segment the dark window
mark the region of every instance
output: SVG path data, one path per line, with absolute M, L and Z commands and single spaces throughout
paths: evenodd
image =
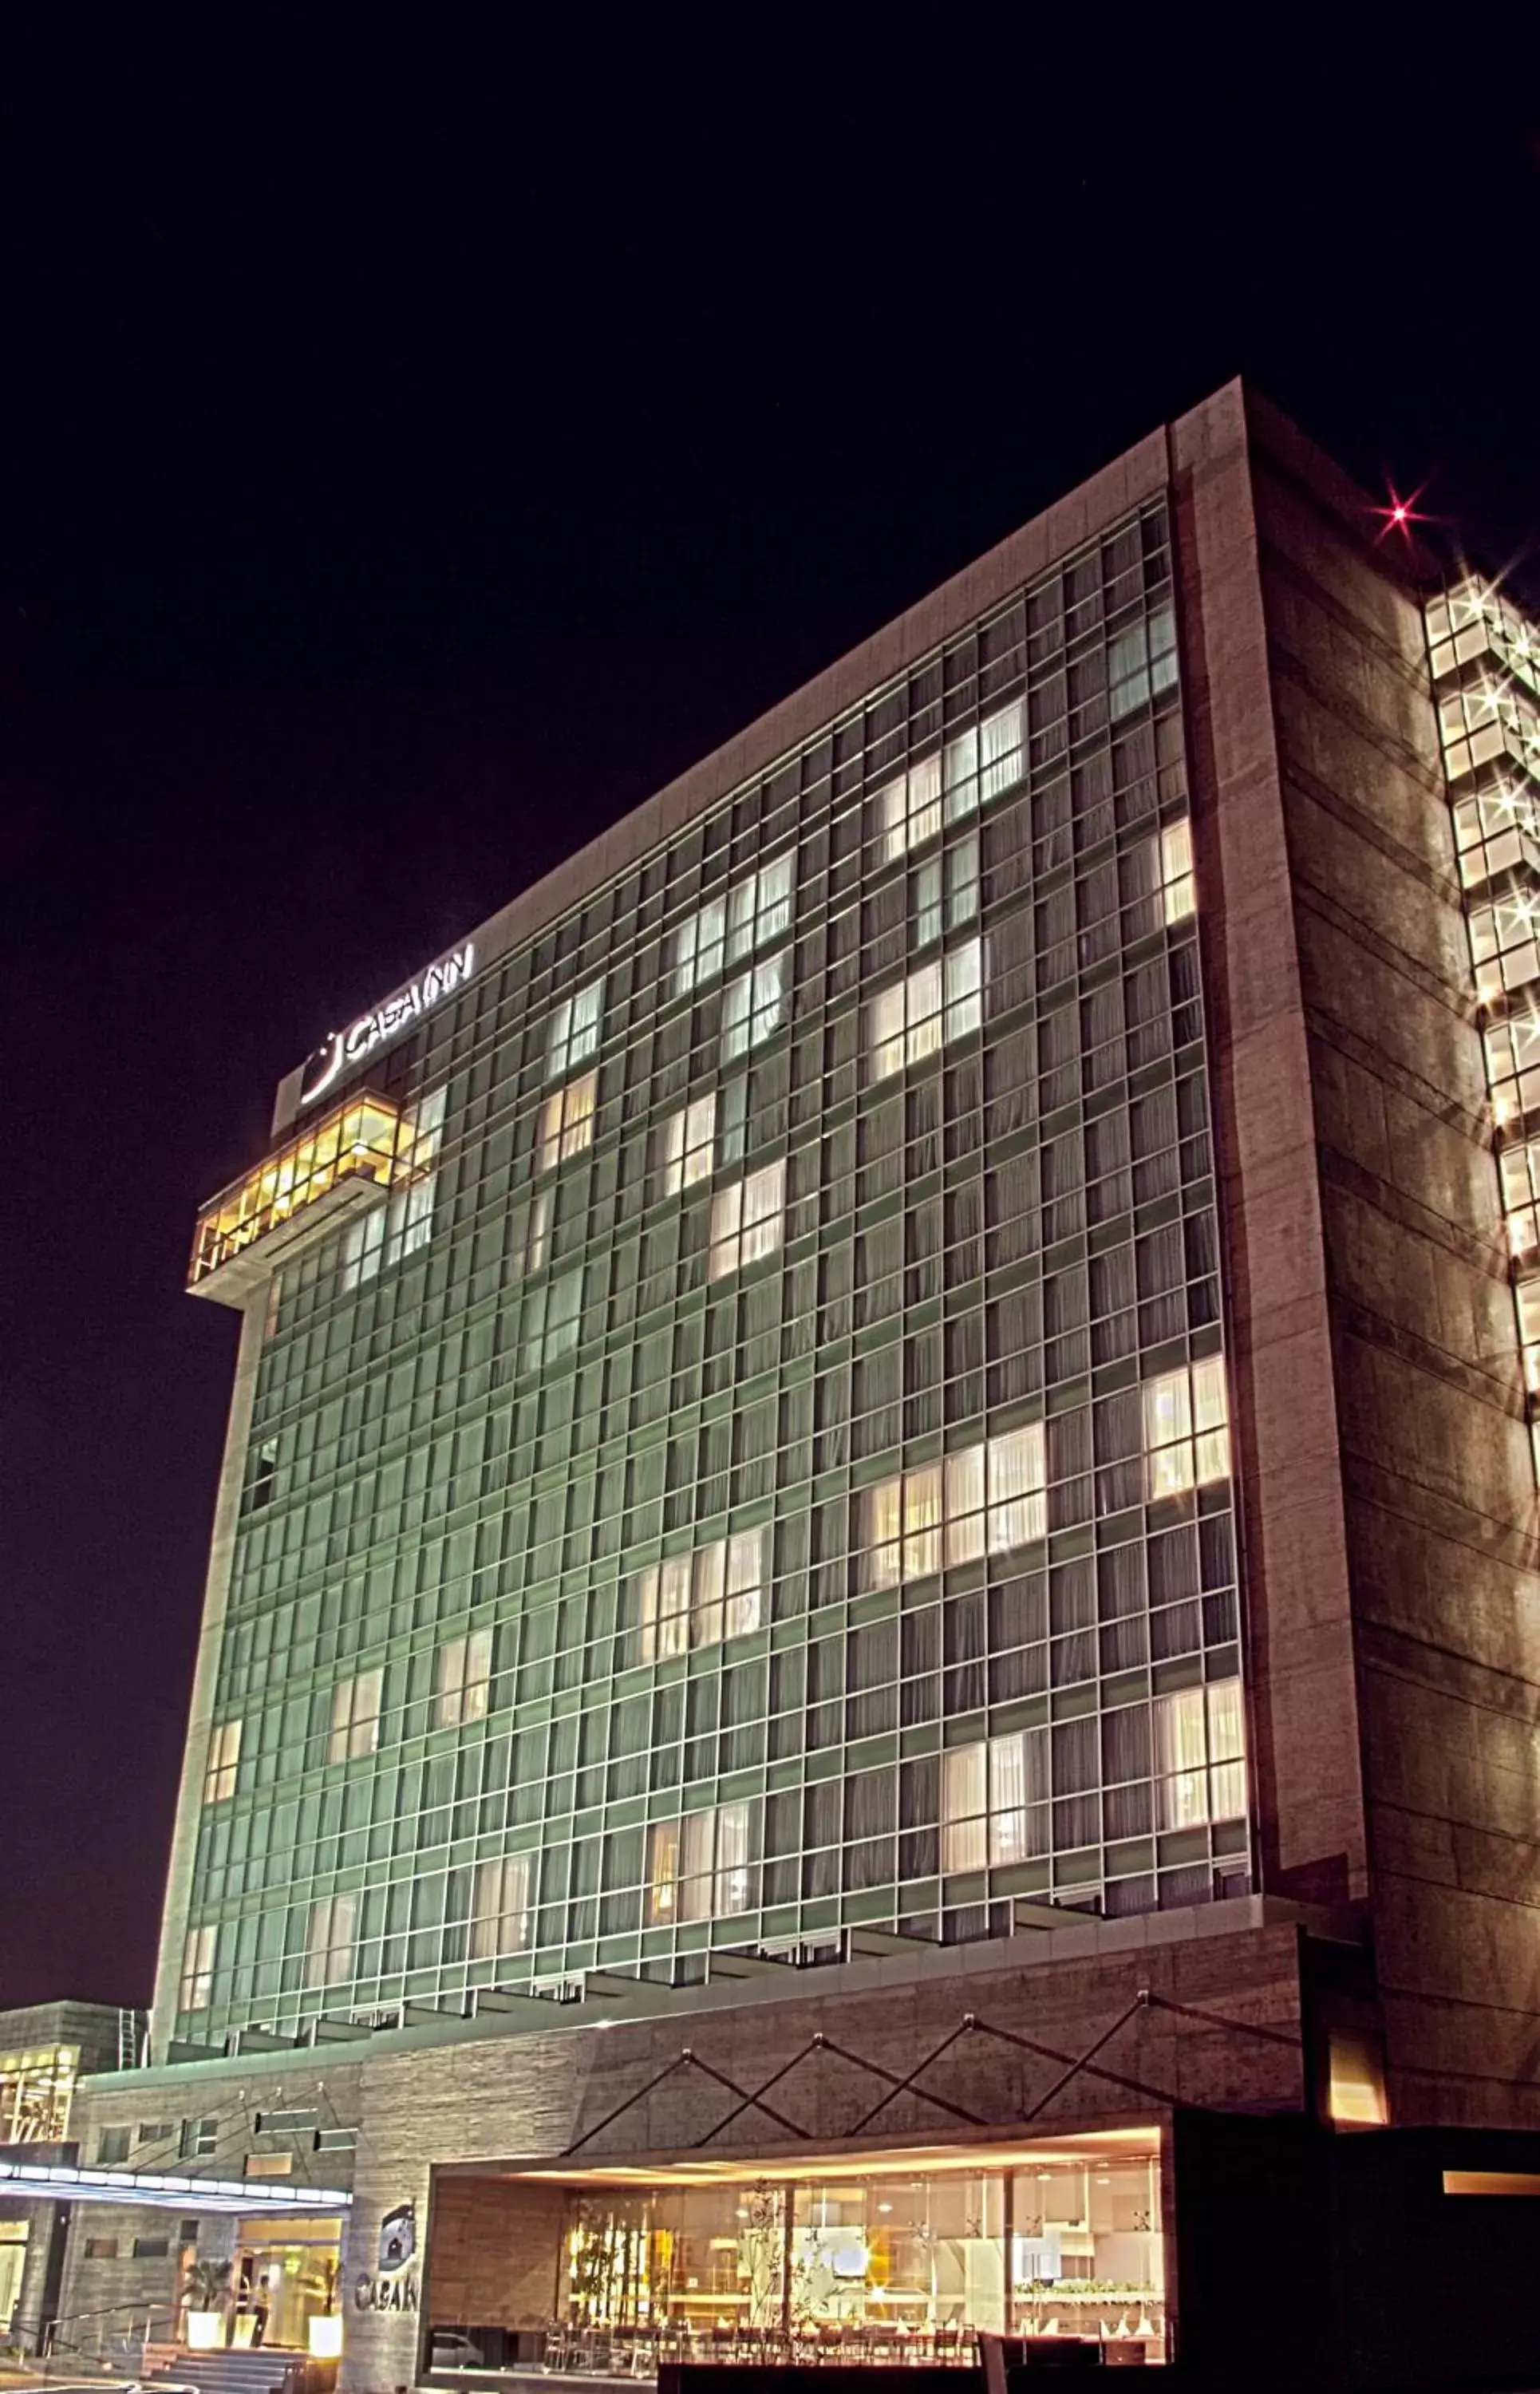
M 103 2128 L 99 2133 L 97 2155 L 98 2165 L 115 2166 L 125 2163 L 128 2158 L 132 2136 L 132 2128 L 126 2126 Z
M 156 2237 L 135 2237 L 133 2244 L 133 2257 L 137 2259 L 165 2258 L 169 2252 L 169 2239 L 165 2235 Z

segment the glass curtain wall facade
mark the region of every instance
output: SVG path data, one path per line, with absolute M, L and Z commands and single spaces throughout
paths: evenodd
M 268 1299 L 182 1969 L 178 2034 L 206 2044 L 230 2029 L 546 1983 L 596 1966 L 670 1980 L 703 1976 L 709 1945 L 828 1948 L 851 1923 L 952 1940 L 1002 1932 L 1019 1896 L 1122 1914 L 1221 1898 L 1249 1886 L 1246 1776 L 1216 1195 L 1167 526 L 1156 506 L 1065 562 L 455 993 L 367 1079 L 432 1133 L 409 1195 L 287 1257 Z

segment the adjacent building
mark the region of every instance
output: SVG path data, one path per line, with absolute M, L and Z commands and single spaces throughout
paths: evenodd
M 190 1284 L 242 1317 L 148 2070 L 91 2082 L 88 2118 L 107 2137 L 152 2101 L 188 2165 L 288 2203 L 220 2229 L 240 2284 L 320 2282 L 307 2243 L 341 2251 L 345 2382 L 381 2387 L 617 2338 L 633 2367 L 705 2341 L 739 2355 L 837 2336 L 860 2357 L 955 2353 L 974 2325 L 1070 2334 L 1219 2373 L 1255 2333 L 1276 2366 L 1441 2367 L 1441 2335 L 1510 2331 L 1418 2317 L 1374 2242 L 1388 2193 L 1458 2268 L 1501 2256 L 1537 2184 L 1536 1974 L 1540 1663 L 1531 1391 L 1540 1381 L 1538 1208 L 1540 642 L 1505 596 L 1419 555 L 1289 426 L 1235 385 L 1113 463 L 328 1038 L 280 1087 L 270 1153 L 199 1217 Z M 76 2240 L 66 2303 L 88 2310 L 105 2268 Z M 1327 2247 L 1357 2252 L 1353 2316 L 1336 2307 Z

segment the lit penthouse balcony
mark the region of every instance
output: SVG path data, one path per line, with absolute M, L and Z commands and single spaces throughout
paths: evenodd
M 371 1092 L 352 1095 L 207 1204 L 200 1213 L 189 1272 L 189 1291 L 241 1308 L 290 1250 L 320 1230 L 377 1202 L 417 1166 L 416 1140 L 395 1101 Z

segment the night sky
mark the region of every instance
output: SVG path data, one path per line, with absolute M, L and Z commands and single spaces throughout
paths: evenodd
M 0 851 L 7 912 L 0 1521 L 0 2005 L 62 1996 L 147 2002 L 237 1320 L 179 1293 L 196 1204 L 263 1151 L 274 1083 L 320 1039 L 806 677 L 1153 426 L 1244 371 L 1376 493 L 1394 486 L 1535 598 L 1537 129 L 1503 103 L 1501 61 L 1421 80 L 1334 32 L 1331 58 L 1181 59 L 1164 28 L 1141 53 L 1097 17 L 1083 51 L 1022 46 L 952 11 L 844 61 L 778 16 L 739 20 L 716 61 L 586 16 L 566 58 L 414 16 L 409 47 L 376 14 L 328 33 L 284 13 L 172 22 L 17 7 L 0 25 Z

